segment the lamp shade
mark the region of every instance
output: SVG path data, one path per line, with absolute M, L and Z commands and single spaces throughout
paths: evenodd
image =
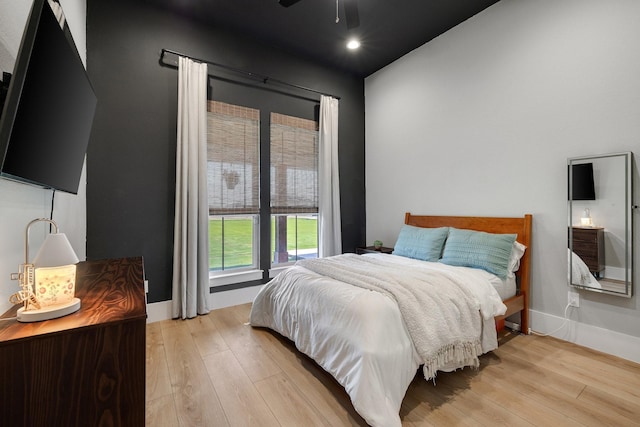
M 79 260 L 65 234 L 63 233 L 55 233 L 53 234 L 48 234 L 45 240 L 35 256 L 33 263 L 36 268 L 47 267 L 57 267 L 79 263 Z

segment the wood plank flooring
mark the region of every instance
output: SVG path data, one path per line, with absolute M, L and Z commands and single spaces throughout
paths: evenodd
M 213 311 L 208 315 L 185 321 L 175 320 L 147 324 L 146 407 L 146 426 L 367 426 L 354 410 L 344 389 L 311 360 L 297 351 L 291 342 L 266 329 L 255 329 L 247 325 L 250 303 Z M 403 426 L 640 426 L 640 365 L 549 337 L 506 335 L 497 350 L 481 357 L 481 368 L 439 374 L 435 385 L 426 381 L 418 374 L 410 386 L 400 412 Z

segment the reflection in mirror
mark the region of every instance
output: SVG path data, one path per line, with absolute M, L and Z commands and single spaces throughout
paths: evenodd
M 568 256 L 568 279 L 571 286 L 598 292 L 629 297 L 632 295 L 632 211 L 634 207 L 632 199 L 632 152 L 626 152 L 606 155 L 572 158 L 568 159 Z

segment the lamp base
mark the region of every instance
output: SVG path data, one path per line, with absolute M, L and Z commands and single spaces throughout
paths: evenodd
M 67 303 L 49 306 L 38 309 L 24 311 L 24 307 L 17 310 L 17 320 L 20 322 L 35 322 L 42 321 L 65 316 L 75 312 L 80 309 L 81 303 L 80 298 L 74 298 Z

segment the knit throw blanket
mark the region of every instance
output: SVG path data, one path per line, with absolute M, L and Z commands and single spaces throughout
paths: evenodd
M 459 279 L 449 272 L 419 268 L 412 268 L 386 260 L 352 254 L 345 254 L 327 258 L 300 260 L 296 264 L 321 275 L 366 289 L 383 293 L 396 301 L 409 334 L 424 366 L 423 371 L 426 380 L 435 378 L 437 371 L 443 369 L 454 369 L 466 366 L 479 367 L 478 357 L 482 352 L 481 339 L 481 317 L 478 305 L 464 287 L 458 284 Z

